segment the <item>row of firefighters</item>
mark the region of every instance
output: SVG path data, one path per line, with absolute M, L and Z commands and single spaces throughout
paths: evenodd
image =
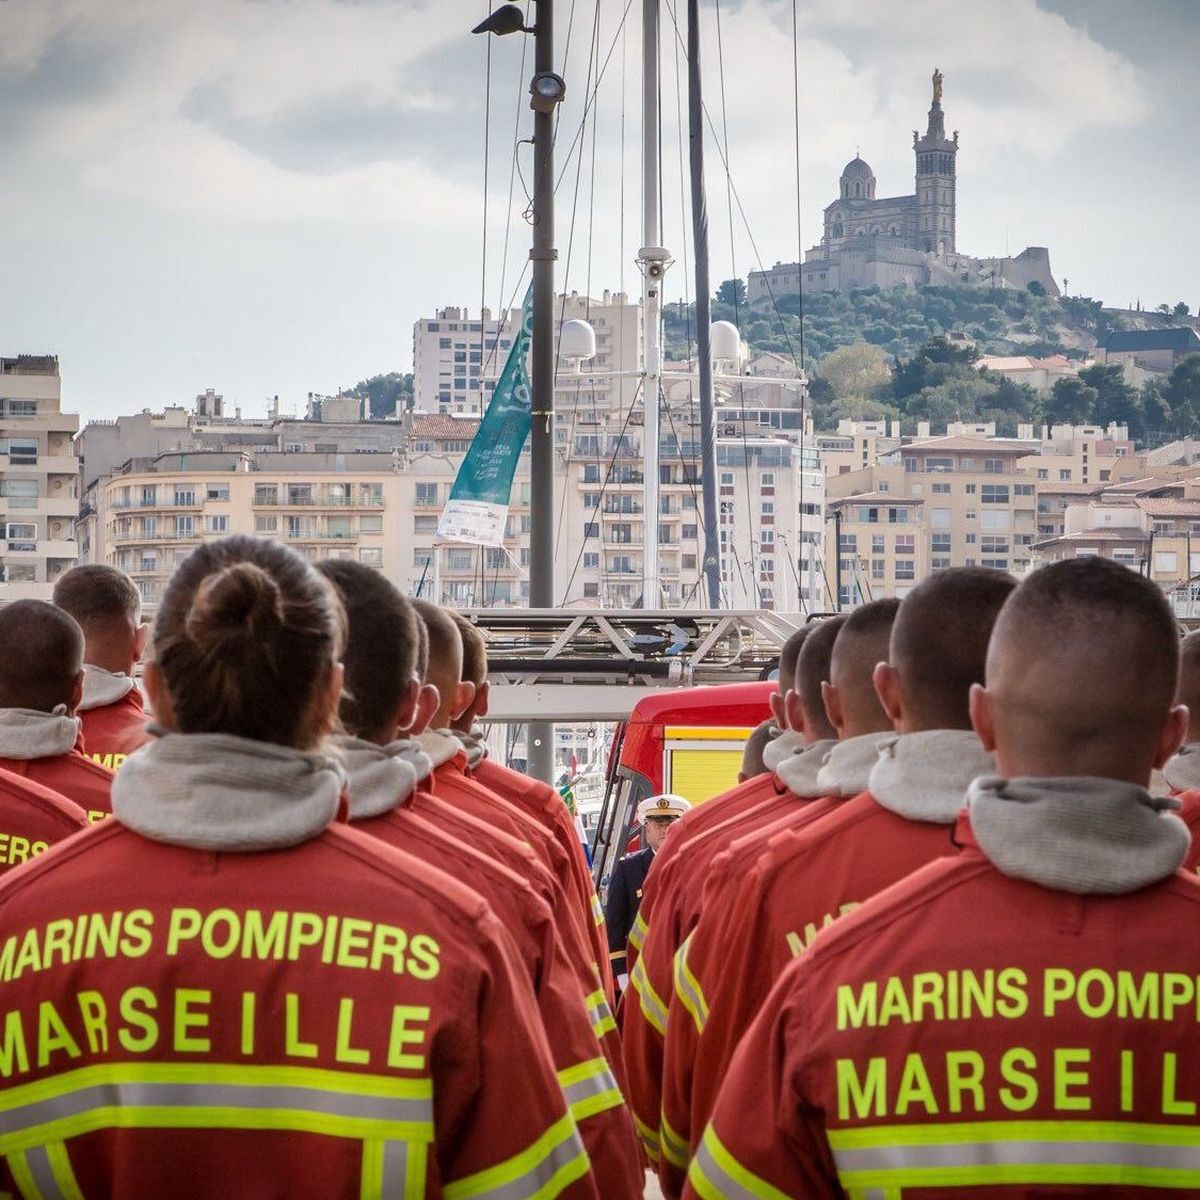
M 58 583 L 53 604 L 19 600 L 0 611 L 0 1190 L 32 1200 L 122 1197 L 622 1200 L 643 1195 L 649 1164 L 666 1196 L 741 1199 L 1200 1194 L 1200 886 L 1191 834 L 1200 812 L 1199 640 L 1181 640 L 1165 598 L 1146 578 L 1096 557 L 1049 565 L 1021 582 L 986 568 L 943 570 L 905 596 L 808 623 L 783 647 L 773 721 L 749 738 L 739 786 L 695 808 L 667 795 L 641 805 L 646 847 L 613 872 L 608 931 L 573 821 L 557 792 L 492 760 L 477 730 L 488 711 L 486 643 L 468 621 L 400 593 L 374 568 L 341 560 L 313 565 L 274 541 L 237 537 L 204 543 L 175 570 L 149 631 L 131 581 L 110 566 L 77 566 Z

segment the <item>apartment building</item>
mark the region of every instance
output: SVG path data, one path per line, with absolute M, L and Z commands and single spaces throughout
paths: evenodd
M 413 414 L 398 447 L 342 453 L 275 449 L 174 452 L 129 460 L 87 489 L 79 525 L 81 558 L 112 563 L 130 572 L 152 612 L 175 565 L 203 540 L 237 532 L 277 537 L 312 559 L 347 556 L 379 567 L 406 592 L 461 606 L 527 604 L 531 525 L 529 455 L 522 453 L 513 486 L 503 548 L 436 544 L 439 517 L 479 422 L 458 414 Z M 817 452 L 779 437 L 718 440 L 723 599 L 730 607 L 772 607 L 786 611 L 822 606 L 820 553 L 824 505 L 823 479 Z M 624 434 L 606 434 L 562 421 L 557 431 L 555 487 L 557 593 L 565 605 L 628 607 L 640 602 L 645 530 L 641 428 L 631 424 Z M 661 603 L 705 606 L 698 438 L 685 433 L 680 440 L 665 436 L 660 451 L 659 538 Z
M 0 603 L 20 599 L 49 599 L 56 579 L 73 564 L 77 553 L 73 522 L 78 509 L 79 466 L 72 440 L 78 425 L 78 416 L 61 412 L 61 382 L 57 357 L 20 355 L 14 358 L 0 358 L 0 518 L 4 536 L 0 546 Z
M 912 531 L 899 532 L 899 555 L 885 536 L 883 554 L 870 553 L 873 596 L 904 596 L 925 574 L 915 544 L 926 542 L 927 571 L 976 565 L 1017 572 L 1027 569 L 1037 532 L 1037 506 L 1033 478 L 1017 464 L 1028 454 L 1029 444 L 1020 440 L 956 435 L 913 440 L 882 456 L 874 465 L 827 477 L 830 508 L 843 513 L 843 537 L 872 534 L 860 525 L 912 525 Z M 863 555 L 856 542 L 854 552 L 840 553 L 836 529 L 826 528 L 826 562 Z M 854 530 L 848 529 L 844 499 L 869 516 L 865 522 L 854 515 Z M 896 505 L 901 500 L 922 502 L 917 507 Z M 843 570 L 843 598 L 848 584 Z
M 418 320 L 413 329 L 414 403 L 418 411 L 479 415 L 486 406 L 512 346 L 521 316 L 519 307 L 494 315 L 488 308 L 473 317 L 466 308 L 447 307 L 437 310 L 435 317 Z M 597 299 L 573 293 L 561 295 L 556 302 L 555 334 L 565 321 L 585 319 L 594 327 L 596 341 L 596 357 L 577 365 L 561 359 L 556 368 L 555 406 L 557 411 L 628 409 L 636 399 L 641 340 L 639 304 L 622 293 L 605 292 Z
M 833 578 L 829 583 L 828 594 L 837 599 L 829 606 L 841 610 L 889 596 L 903 596 L 930 572 L 932 538 L 926 537 L 925 500 L 919 496 L 894 496 L 886 491 L 873 491 L 829 501 L 832 541 L 836 543 L 838 557 L 826 559 L 832 564 Z

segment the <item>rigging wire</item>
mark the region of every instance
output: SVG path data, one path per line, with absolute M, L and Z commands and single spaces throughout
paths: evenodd
M 804 248 L 802 231 L 801 200 L 800 111 L 797 0 L 792 0 L 792 51 L 796 226 L 797 246 L 797 271 L 800 371 L 804 372 L 806 367 L 805 348 L 804 284 L 803 277 Z M 808 545 L 805 539 L 804 487 L 806 460 L 806 436 L 805 391 L 800 391 L 800 417 L 798 491 L 798 532 L 797 561 Z M 810 610 L 797 574 L 798 606 L 803 614 Z
M 715 0 L 715 8 L 721 112 L 723 155 L 725 170 L 733 295 L 734 321 L 740 340 L 742 327 L 739 295 L 732 197 L 732 176 L 729 164 L 728 126 L 720 0 Z M 757 607 L 762 607 L 762 596 L 755 556 L 761 559 L 761 528 L 757 537 L 755 530 L 755 512 L 750 483 L 751 458 L 746 430 L 747 420 L 744 385 L 739 381 L 738 390 L 740 422 L 740 437 L 742 445 L 744 490 L 747 507 L 747 522 L 750 539 L 748 553 L 751 581 L 754 586 L 754 594 L 747 593 L 747 601 L 756 602 Z M 736 528 L 735 522 L 731 520 L 730 525 Z
M 481 421 L 484 414 L 484 390 L 483 367 L 486 350 L 486 301 L 489 210 L 491 95 L 492 40 L 490 36 L 485 39 L 485 90 L 483 144 L 483 200 L 480 297 L 480 336 L 479 369 L 476 379 L 479 392 L 479 414 Z M 486 581 L 482 550 L 480 554 L 479 575 L 480 594 L 486 594 Z M 471 592 L 474 603 L 474 577 Z M 490 4 L 485 0 L 485 10 L 490 9 Z

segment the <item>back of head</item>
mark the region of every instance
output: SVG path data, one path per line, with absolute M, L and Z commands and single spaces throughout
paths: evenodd
M 482 688 L 488 681 L 488 660 L 486 643 L 477 626 L 457 612 L 447 613 L 454 622 L 462 643 L 462 665 L 461 676 L 464 681 L 474 684 L 477 690 Z
M 905 731 L 971 728 L 969 701 L 971 685 L 983 682 L 990 636 L 1001 608 L 1017 585 L 1009 574 L 988 568 L 969 567 L 945 570 L 929 577 L 903 599 L 891 635 L 888 661 L 897 674 Z
M 80 626 L 88 643 L 122 633 L 127 637 L 138 627 L 141 614 L 141 598 L 136 586 L 124 572 L 105 564 L 82 564 L 67 571 L 56 583 L 53 593 L 53 603 L 72 617 Z
M 1182 641 L 1180 647 L 1180 675 L 1177 693 L 1177 702 L 1188 707 L 1190 716 L 1187 742 L 1200 741 L 1200 630 L 1187 635 Z
M 80 627 L 70 615 L 45 601 L 19 600 L 0 607 L 0 708 L 21 708 L 50 713 L 59 705 L 72 705 L 77 680 L 82 669 L 84 640 Z
M 811 625 L 804 625 L 792 633 L 785 642 L 781 650 L 778 662 L 778 690 L 770 695 L 769 702 L 776 724 L 782 729 L 792 726 L 796 713 L 793 701 L 793 709 L 789 711 L 787 696 L 793 690 L 796 662 L 802 646 L 811 632 Z M 800 725 L 795 725 L 796 731 L 800 733 Z
M 445 727 L 456 714 L 453 710 L 457 707 L 459 687 L 463 679 L 463 643 L 455 623 L 447 612 L 433 603 L 422 600 L 413 600 L 413 606 L 426 631 L 428 639 L 428 663 L 424 678 L 426 682 L 437 687 L 441 700 L 441 705 L 432 722 L 434 727 Z
M 873 676 L 875 665 L 887 657 L 891 632 L 900 604 L 899 600 L 889 598 L 871 602 L 856 609 L 847 617 L 836 635 L 830 665 L 830 682 L 836 693 L 841 719 L 839 724 L 830 711 L 830 720 L 837 724 L 842 738 L 889 731 L 893 728 L 874 689 Z
M 745 744 L 739 777 L 742 781 L 753 778 L 765 772 L 766 768 L 763 759 L 766 748 L 777 734 L 776 726 L 771 719 L 759 724 L 751 733 Z
M 339 714 L 347 732 L 359 738 L 390 740 L 395 731 L 397 714 L 408 696 L 416 675 L 419 640 L 418 620 L 410 602 L 374 567 L 346 560 L 328 560 L 316 568 L 337 590 L 346 614 L 347 636 L 342 661 L 346 675 Z
M 822 684 L 830 682 L 833 651 L 838 634 L 847 618 L 839 614 L 807 625 L 809 632 L 798 657 L 794 674 L 794 688 L 799 697 L 807 736 L 810 742 L 836 738 L 837 734 L 827 715 L 822 696 Z
M 1176 623 L 1160 588 L 1125 567 L 1094 555 L 1053 564 L 1033 572 L 1010 596 L 995 625 L 988 654 L 986 693 L 1000 770 L 1006 775 L 1091 775 L 1146 784 L 1167 728 L 1178 681 L 1179 641 Z
M 221 733 L 297 748 L 311 748 L 325 733 L 313 717 L 343 650 L 345 617 L 333 588 L 303 559 L 282 544 L 241 535 L 203 544 L 189 555 L 168 583 L 153 629 L 154 669 L 167 689 L 173 727 L 184 734 Z

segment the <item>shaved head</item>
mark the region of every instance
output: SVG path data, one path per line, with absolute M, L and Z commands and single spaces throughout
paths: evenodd
M 0 608 L 0 708 L 17 708 L 50 713 L 61 704 L 72 710 L 78 702 L 77 684 L 83 667 L 84 636 L 77 622 L 67 613 L 47 602 L 21 599 Z
M 862 606 L 849 615 L 837 633 L 832 652 L 830 667 L 830 681 L 825 690 L 826 707 L 830 722 L 837 728 L 841 739 L 894 729 L 875 691 L 873 676 L 875 664 L 887 658 L 891 633 L 900 605 L 900 600 L 890 598 L 872 602 Z
M 983 568 L 971 567 L 946 570 L 928 578 L 904 598 L 891 634 L 888 661 L 895 673 L 900 710 L 891 712 L 903 732 L 940 729 L 970 729 L 969 697 L 971 685 L 983 682 L 991 633 L 1001 608 L 1016 586 L 1016 581 L 1004 572 Z
M 764 752 L 768 744 L 773 740 L 777 733 L 776 727 L 773 721 L 769 720 L 761 723 L 753 730 L 745 744 L 739 776 L 740 782 L 753 778 L 763 773 L 766 769 L 763 759 Z
M 463 655 L 462 678 L 480 688 L 488 681 L 488 660 L 486 643 L 477 626 L 457 612 L 448 613 L 454 623 L 461 638 Z
M 787 698 L 788 693 L 793 687 L 796 665 L 801 648 L 811 631 L 812 626 L 806 624 L 791 634 L 782 647 L 778 665 L 778 691 L 769 696 L 769 703 L 777 726 L 781 728 L 791 727 L 797 732 L 803 732 L 802 727 L 796 724 L 793 718 L 799 716 L 799 709 L 788 707 Z
M 1003 775 L 1063 776 L 1090 775 L 1146 785 L 1152 769 L 1172 754 L 1184 732 L 1183 709 L 1173 709 L 1179 675 L 1179 637 L 1167 600 L 1154 584 L 1111 560 L 1090 556 L 1049 565 L 1034 572 L 1008 599 L 996 624 L 987 657 L 986 687 L 972 689 L 972 717 L 986 749 L 994 748 Z
M 1177 703 L 1187 706 L 1190 714 L 1189 727 L 1186 739 L 1189 743 L 1200 741 L 1200 630 L 1185 636 L 1180 646 L 1180 675 L 1177 696 Z
M 806 734 L 811 742 L 836 738 L 838 733 L 828 719 L 822 695 L 822 685 L 831 681 L 831 666 L 834 646 L 839 632 L 846 621 L 846 617 L 838 615 L 807 625 L 809 633 L 798 658 L 794 675 L 794 688 L 799 698 Z
M 425 681 L 436 686 L 441 700 L 441 705 L 430 723 L 432 728 L 445 728 L 456 714 L 460 686 L 463 681 L 463 644 L 458 629 L 450 615 L 438 606 L 423 600 L 414 600 L 413 605 L 428 635 L 428 658 Z

